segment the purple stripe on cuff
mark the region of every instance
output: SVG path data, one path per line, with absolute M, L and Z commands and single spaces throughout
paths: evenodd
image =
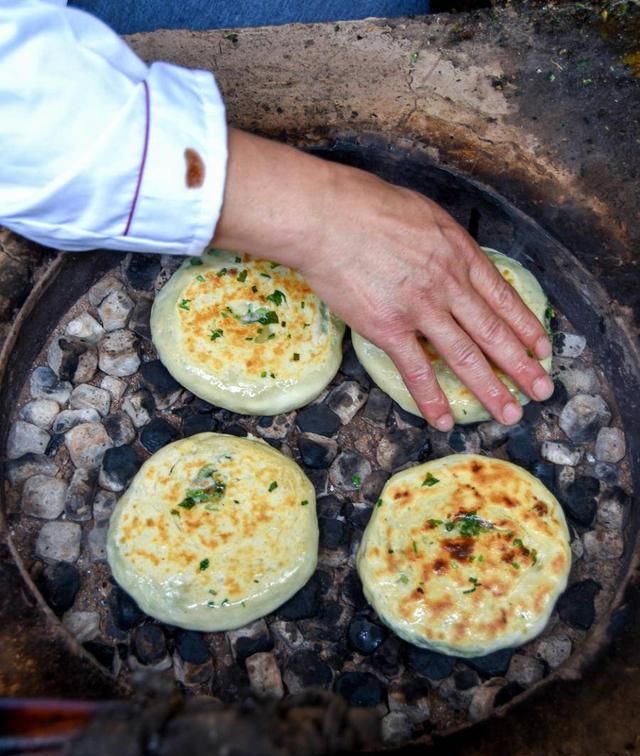
M 147 156 L 149 137 L 150 111 L 150 101 L 149 90 L 147 82 L 143 81 L 144 92 L 145 96 L 145 125 L 143 149 L 139 171 L 135 190 L 129 214 L 123 236 L 127 236 L 129 232 L 140 191 L 141 183 Z

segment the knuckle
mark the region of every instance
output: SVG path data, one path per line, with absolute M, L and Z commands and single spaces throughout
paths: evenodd
M 502 276 L 498 274 L 492 287 L 492 297 L 498 307 L 501 309 L 507 308 L 513 305 L 516 302 L 514 289 Z
M 473 369 L 475 372 L 480 364 L 480 354 L 478 349 L 472 341 L 465 339 L 459 339 L 453 346 L 451 350 L 451 360 L 453 369 L 466 370 Z
M 506 330 L 502 321 L 496 316 L 492 314 L 486 316 L 479 321 L 478 328 L 479 337 L 486 343 L 492 344 L 504 341 Z

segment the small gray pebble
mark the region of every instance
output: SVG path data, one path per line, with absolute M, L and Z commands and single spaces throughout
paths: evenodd
M 114 377 L 122 377 L 134 374 L 140 366 L 140 358 L 138 352 L 138 339 L 132 331 L 126 330 L 117 330 L 107 334 L 99 343 L 99 367 L 105 373 Z
M 78 523 L 62 521 L 51 521 L 45 523 L 41 529 L 36 541 L 36 554 L 47 562 L 63 561 L 68 562 L 75 562 L 80 554 L 81 528 Z
M 367 399 L 367 393 L 357 381 L 346 381 L 331 391 L 326 401 L 330 409 L 338 415 L 342 423 L 346 424 L 350 422 L 364 405 Z
M 98 313 L 105 331 L 114 331 L 119 329 L 123 329 L 126 325 L 130 314 L 134 307 L 134 301 L 123 291 L 111 291 L 103 300 L 98 308 Z
M 51 399 L 62 405 L 66 404 L 71 393 L 72 387 L 71 383 L 67 381 L 61 381 L 50 367 L 39 366 L 35 369 L 31 375 L 30 384 L 31 396 L 35 399 Z
M 51 399 L 40 399 L 38 400 L 33 400 L 24 405 L 20 413 L 20 417 L 27 422 L 44 429 L 50 429 L 55 418 L 60 411 L 60 405 L 55 401 Z
M 60 479 L 38 474 L 31 477 L 25 482 L 21 500 L 23 512 L 28 515 L 39 518 L 53 520 L 57 518 L 64 510 L 67 485 L 65 481 Z
M 136 428 L 140 428 L 149 423 L 155 408 L 154 400 L 149 391 L 145 389 L 142 389 L 128 395 L 123 399 L 122 408 L 129 416 Z
M 583 535 L 584 550 L 586 560 L 611 560 L 620 558 L 624 552 L 624 541 L 621 533 L 602 527 L 596 527 L 596 529 L 588 532 Z
M 613 427 L 604 427 L 599 430 L 596 440 L 595 451 L 595 456 L 598 461 L 609 463 L 616 463 L 621 461 L 624 457 L 626 453 L 626 448 L 625 435 L 621 429 Z
M 57 434 L 65 433 L 81 423 L 91 423 L 100 421 L 100 416 L 96 409 L 71 410 L 64 410 L 58 414 L 53 423 L 53 432 Z
M 114 377 L 106 375 L 102 379 L 99 386 L 110 393 L 113 399 L 117 401 L 122 398 L 126 389 L 127 385 L 124 381 Z
M 95 562 L 104 562 L 107 558 L 106 546 L 108 529 L 108 522 L 100 522 L 95 525 L 89 533 L 87 539 L 91 560 Z
M 557 465 L 576 466 L 580 461 L 582 457 L 582 451 L 579 449 L 571 449 L 568 445 L 555 441 L 544 441 L 541 448 L 541 454 L 542 458 L 552 463 Z
M 84 340 L 96 344 L 104 334 L 104 329 L 90 314 L 85 312 L 80 315 L 69 322 L 65 330 L 66 335 Z
M 76 467 L 99 467 L 106 450 L 112 447 L 113 443 L 102 424 L 98 423 L 82 423 L 73 428 L 65 434 L 65 443 L 70 454 L 72 461 Z
M 115 493 L 101 490 L 96 495 L 93 504 L 93 514 L 95 522 L 105 521 L 109 520 L 117 502 L 117 497 Z
M 580 356 L 586 347 L 586 338 L 581 335 L 563 332 L 556 332 L 554 335 L 554 354 L 559 357 L 575 358 Z
M 544 675 L 544 666 L 542 662 L 535 658 L 521 654 L 514 654 L 510 662 L 508 670 L 506 674 L 506 679 L 511 682 L 516 682 L 526 688 L 541 680 Z
M 560 666 L 571 655 L 572 647 L 572 641 L 565 635 L 558 635 L 541 639 L 537 644 L 536 657 L 546 662 L 550 667 L 554 669 Z
M 8 479 L 12 486 L 20 486 L 27 480 L 34 475 L 41 474 L 46 476 L 55 477 L 58 471 L 58 466 L 53 460 L 46 456 L 41 454 L 28 453 L 16 459 L 8 461 L 6 467 Z
M 63 626 L 74 636 L 79 643 L 84 643 L 94 639 L 99 635 L 100 627 L 100 617 L 98 612 L 78 611 L 69 611 L 63 616 L 62 621 Z
M 559 419 L 559 426 L 571 440 L 578 443 L 594 440 L 600 428 L 609 424 L 612 416 L 609 407 L 600 395 L 578 394 L 568 401 L 561 413 Z
M 49 433 L 43 429 L 30 423 L 19 420 L 12 426 L 8 436 L 7 445 L 7 455 L 9 459 L 16 459 L 28 453 L 41 454 L 45 452 L 51 438 Z
M 96 283 L 88 292 L 88 298 L 89 302 L 92 306 L 96 307 L 111 293 L 115 291 L 124 291 L 125 288 L 122 282 L 113 275 L 108 274 Z
M 95 409 L 100 415 L 104 416 L 108 414 L 111 402 L 111 394 L 106 390 L 92 385 L 82 384 L 73 390 L 70 399 L 70 405 L 72 409 Z
M 402 712 L 396 711 L 392 711 L 385 715 L 382 719 L 380 724 L 382 741 L 388 745 L 396 745 L 405 744 L 412 739 L 413 731 L 413 726 L 407 715 Z

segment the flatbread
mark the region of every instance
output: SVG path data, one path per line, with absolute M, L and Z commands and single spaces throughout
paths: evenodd
M 305 584 L 317 566 L 318 534 L 314 488 L 296 463 L 262 441 L 212 433 L 202 433 L 167 445 L 146 461 L 117 505 L 111 519 L 107 543 L 108 560 L 115 579 L 150 616 L 167 623 L 194 630 L 213 631 L 237 628 L 265 615 L 281 605 Z
M 538 479 L 514 464 L 477 455 L 452 455 L 400 472 L 388 480 L 365 531 L 356 560 L 366 598 L 386 624 L 403 639 L 418 646 L 451 655 L 473 657 L 525 643 L 544 629 L 559 594 L 565 589 L 572 560 L 567 526 L 560 504 Z
M 357 357 L 374 382 L 405 410 L 417 416 L 421 415 L 401 376 L 391 359 L 379 348 L 353 331 L 352 340 Z M 455 422 L 462 425 L 489 419 L 491 415 L 441 358 L 425 338 L 420 338 L 421 344 L 435 371 L 438 382 L 448 399 Z M 547 298 L 535 277 L 517 261 L 497 251 L 487 248 L 482 248 L 504 277 L 516 290 L 541 323 L 545 324 L 548 331 L 549 307 Z M 530 401 L 501 370 L 496 369 L 496 373 L 521 405 L 525 405 Z M 549 374 L 551 368 L 551 357 L 539 362 Z
M 272 415 L 296 409 L 315 399 L 333 378 L 341 362 L 344 325 L 310 289 L 297 272 L 283 266 L 252 258 L 248 255 L 220 250 L 210 250 L 201 258 L 193 258 L 182 265 L 157 295 L 151 314 L 152 338 L 162 362 L 177 381 L 201 398 L 215 405 L 243 414 Z

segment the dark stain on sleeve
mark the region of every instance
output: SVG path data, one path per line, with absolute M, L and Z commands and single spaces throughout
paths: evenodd
M 199 188 L 203 185 L 205 176 L 205 165 L 203 159 L 197 151 L 191 148 L 186 148 L 184 154 L 186 162 L 186 171 L 185 180 L 187 188 Z

